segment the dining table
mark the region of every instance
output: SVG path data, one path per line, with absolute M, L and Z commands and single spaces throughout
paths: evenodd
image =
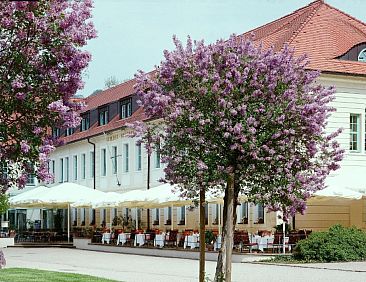
M 118 235 L 116 244 L 119 245 L 119 244 L 124 245 L 130 237 L 131 233 L 122 233 L 118 234 Z
M 111 233 L 106 232 L 102 234 L 102 238 L 101 241 L 104 245 L 104 243 L 110 244 L 111 237 Z
M 191 235 L 187 235 L 185 236 L 184 245 L 184 249 L 187 249 L 185 248 L 190 247 L 192 249 L 199 247 L 199 234 L 193 234 Z
M 154 247 L 162 247 L 160 248 L 164 247 L 165 243 L 165 238 L 166 234 L 164 233 L 160 234 L 156 234 L 155 236 L 154 243 Z
M 142 246 L 145 244 L 146 234 L 135 234 L 134 246 L 136 247 L 137 245 L 141 247 Z

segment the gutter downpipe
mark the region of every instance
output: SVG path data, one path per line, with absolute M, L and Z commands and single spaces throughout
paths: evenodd
M 88 138 L 87 141 L 89 144 L 93 145 L 93 157 L 94 155 L 93 162 L 93 189 L 96 190 L 96 144 L 90 141 L 90 138 Z M 96 223 L 96 216 L 95 209 L 92 210 L 92 211 L 94 223 Z

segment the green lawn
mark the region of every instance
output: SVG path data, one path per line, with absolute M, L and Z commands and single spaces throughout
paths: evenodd
M 110 282 L 114 280 L 105 279 L 87 275 L 83 275 L 70 273 L 57 272 L 40 270 L 36 269 L 16 268 L 6 268 L 0 270 L 0 282 L 52 282 L 63 282 L 67 281 L 69 282 L 73 281 L 82 282 Z

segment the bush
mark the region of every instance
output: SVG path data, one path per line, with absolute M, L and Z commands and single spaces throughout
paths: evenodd
M 314 232 L 306 239 L 299 241 L 296 246 L 294 252 L 294 258 L 299 260 L 308 261 L 335 262 L 333 261 L 355 261 L 366 260 L 366 233 L 361 230 L 354 227 L 350 228 L 346 228 L 339 225 L 333 225 L 328 231 L 322 232 Z

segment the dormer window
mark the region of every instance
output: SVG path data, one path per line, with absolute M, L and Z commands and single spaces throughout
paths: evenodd
M 358 61 L 361 62 L 366 62 L 366 48 L 364 49 L 359 53 L 358 57 Z
M 120 101 L 120 118 L 123 119 L 131 116 L 132 114 L 132 100 L 131 98 L 127 98 Z
M 108 107 L 106 106 L 107 107 L 100 108 L 99 111 L 99 123 L 100 127 L 102 125 L 106 125 L 108 122 Z
M 80 126 L 81 131 L 84 131 L 89 129 L 90 125 L 90 117 L 89 113 L 88 113 L 81 115 L 82 120 L 81 123 L 81 128 Z
M 65 131 L 65 136 L 68 136 L 73 134 L 74 132 L 74 128 L 67 128 Z
M 55 139 L 56 138 L 60 137 L 60 129 L 58 128 L 53 128 L 52 131 L 52 135 Z

